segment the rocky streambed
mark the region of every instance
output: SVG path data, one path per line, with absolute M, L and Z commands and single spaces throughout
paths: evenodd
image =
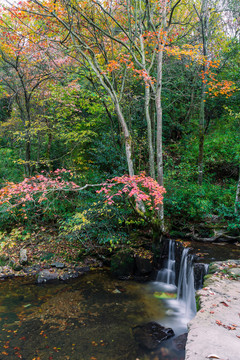
M 209 359 L 232 360 L 236 360 L 240 359 L 240 260 L 230 260 L 226 261 L 216 262 L 210 265 L 209 274 L 205 278 L 204 287 L 197 292 L 197 298 L 199 309 L 195 317 L 188 325 L 189 329 L 186 350 L 185 360 L 200 360 Z

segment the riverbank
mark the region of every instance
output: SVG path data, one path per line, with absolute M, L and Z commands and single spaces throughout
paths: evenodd
M 212 264 L 209 271 L 213 273 L 208 275 L 203 288 L 197 292 L 197 297 L 199 306 L 199 310 L 194 318 L 189 324 L 188 341 L 187 339 L 185 360 L 200 360 L 209 359 L 232 360 L 236 360 L 240 358 L 240 266 L 240 260 L 229 260 L 224 262 L 219 262 Z
M 50 229 L 41 229 L 41 232 L 28 234 L 23 237 L 21 231 L 17 231 L 10 236 L 6 237 L 0 241 L 0 279 L 16 277 L 36 276 L 40 273 L 39 282 L 44 282 L 44 279 L 55 280 L 67 280 L 78 276 L 88 271 L 102 266 L 102 262 L 90 254 L 87 256 L 83 256 L 83 250 L 77 241 L 70 241 L 64 238 L 60 238 L 57 233 Z

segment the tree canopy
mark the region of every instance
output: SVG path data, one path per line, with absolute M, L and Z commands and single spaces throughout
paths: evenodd
M 139 1 L 125 0 L 81 0 L 77 1 L 27 0 L 1 6 L 0 25 L 0 114 L 1 211 L 3 224 L 16 222 L 19 214 L 11 212 L 14 205 L 26 205 L 26 198 L 39 212 L 51 209 L 44 221 L 74 222 L 77 212 L 86 219 L 92 214 L 95 204 L 105 199 L 99 194 L 104 191 L 106 196 L 114 181 L 125 186 L 109 197 L 106 205 L 122 209 L 121 229 L 127 228 L 129 219 L 139 227 L 138 216 L 142 225 L 151 226 L 163 234 L 189 228 L 189 224 L 217 216 L 223 221 L 230 218 L 231 230 L 239 231 L 239 49 L 240 8 L 237 1 L 197 0 L 143 0 Z M 71 186 L 59 185 L 61 178 L 48 182 L 57 169 L 69 169 L 74 179 Z M 49 173 L 44 181 L 45 187 L 37 201 L 34 197 L 39 191 L 34 186 L 39 183 L 42 171 Z M 63 191 L 65 199 L 58 216 L 58 202 L 53 201 L 54 193 Z M 29 222 L 29 217 L 24 215 L 21 221 Z M 131 194 L 132 199 L 124 199 L 123 195 Z M 13 205 L 12 193 L 18 197 Z M 44 207 L 39 199 L 47 200 Z M 15 189 L 22 189 L 23 195 Z M 113 196 L 119 200 L 113 203 Z M 40 221 L 36 215 L 34 221 Z

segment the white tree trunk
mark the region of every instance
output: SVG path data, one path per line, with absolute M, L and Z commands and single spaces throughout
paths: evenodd
M 163 56 L 163 52 L 162 50 L 158 52 L 157 63 L 157 88 L 155 102 L 156 106 L 157 124 L 157 137 L 156 135 L 157 141 L 156 151 L 157 153 L 157 180 L 159 184 L 159 185 L 163 186 L 164 182 L 163 173 L 163 155 L 162 132 L 162 103 L 161 99 L 162 93 L 162 78 Z M 164 221 L 164 206 L 163 203 L 160 207 L 159 212 L 159 218 L 162 232 L 166 231 L 165 230 Z
M 203 63 L 202 70 L 204 75 L 202 80 L 201 89 L 201 101 L 200 105 L 199 126 L 199 144 L 198 165 L 198 183 L 201 187 L 203 181 L 204 149 L 205 127 L 205 112 L 206 90 L 206 80 L 207 74 L 206 76 L 207 67 L 206 62 L 208 54 L 208 35 L 209 21 L 208 4 L 208 0 L 201 0 L 201 12 L 199 16 L 200 23 L 201 27 L 202 39 L 202 50 L 205 60 L 204 65 Z
M 153 143 L 152 127 L 152 123 L 149 109 L 150 101 L 150 89 L 148 85 L 146 83 L 145 85 L 145 113 L 147 124 L 148 141 L 149 161 L 149 165 L 150 175 L 154 180 L 155 178 L 155 167 Z
M 132 140 L 128 129 L 127 124 L 125 120 L 122 112 L 120 106 L 119 102 L 115 100 L 115 107 L 118 118 L 120 124 L 124 135 L 125 147 L 126 156 L 128 168 L 129 175 L 132 176 L 134 175 L 134 169 L 132 157 Z

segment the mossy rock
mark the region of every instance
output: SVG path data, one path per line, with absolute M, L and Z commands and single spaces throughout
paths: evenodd
M 217 264 L 213 263 L 212 262 L 209 266 L 208 271 L 209 274 L 213 274 L 217 271 L 219 270 L 219 266 Z
M 127 250 L 122 250 L 113 255 L 111 259 L 111 271 L 113 275 L 119 278 L 122 278 L 129 277 L 134 274 L 135 264 L 134 254 L 133 251 Z
M 232 267 L 234 268 L 230 268 L 228 269 L 228 273 L 231 277 L 232 276 L 237 279 L 238 278 L 240 278 L 240 270 L 239 266 L 238 268 L 236 267 Z
M 15 271 L 21 271 L 23 268 L 21 265 L 15 264 L 12 266 L 12 269 Z

